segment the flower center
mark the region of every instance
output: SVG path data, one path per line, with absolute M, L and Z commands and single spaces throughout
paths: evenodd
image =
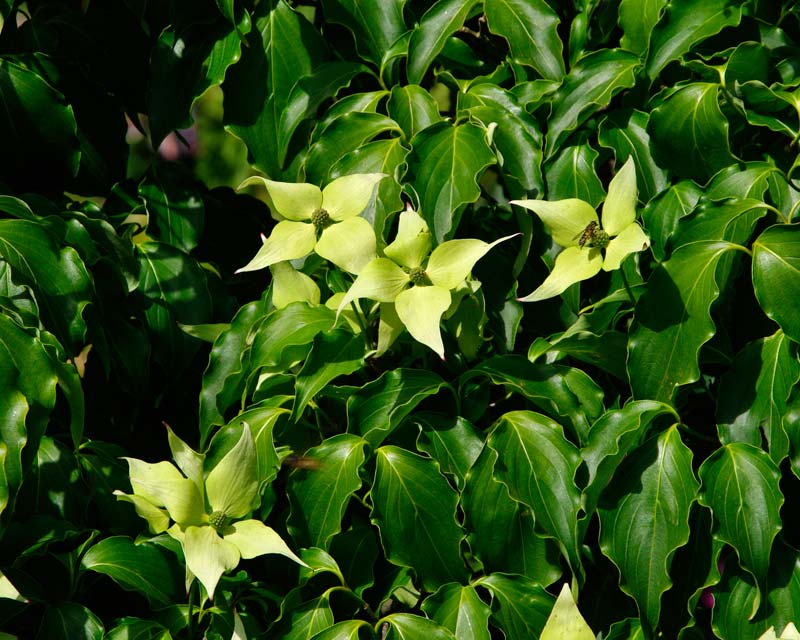
M 318 235 L 324 229 L 332 224 L 329 213 L 324 209 L 320 208 L 315 210 L 312 214 L 311 221 L 314 226 Z
M 589 245 L 593 248 L 603 249 L 607 247 L 610 241 L 610 237 L 607 232 L 602 230 L 598 230 L 594 232 L 593 236 L 590 240 Z
M 214 511 L 209 517 L 209 522 L 211 525 L 217 532 L 221 532 L 225 528 L 228 519 L 226 515 L 223 511 Z
M 414 285 L 419 285 L 430 284 L 425 270 L 420 267 L 415 267 L 408 272 L 409 278 Z

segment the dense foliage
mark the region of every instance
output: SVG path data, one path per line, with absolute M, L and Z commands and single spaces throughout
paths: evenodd
M 766 0 L 237 0 L 0 1 L 0 629 L 15 636 L 49 638 L 432 638 L 468 640 L 582 637 L 541 631 L 565 582 L 592 632 L 606 638 L 755 638 L 800 620 L 800 392 L 800 262 L 798 152 L 800 133 L 800 7 Z M 250 171 L 225 165 L 237 149 L 234 137 L 245 144 Z M 201 97 L 222 96 L 222 127 Z M 177 153 L 153 152 L 168 137 Z M 128 145 L 137 130 L 151 147 Z

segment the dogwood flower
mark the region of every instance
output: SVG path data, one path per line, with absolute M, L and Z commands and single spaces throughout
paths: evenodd
M 381 322 L 387 327 L 396 326 L 398 319 L 416 340 L 429 347 L 444 359 L 444 349 L 440 329 L 440 319 L 452 304 L 451 292 L 459 287 L 466 279 L 476 262 L 494 246 L 512 236 L 488 243 L 475 239 L 461 239 L 446 241 L 431 251 L 432 240 L 428 225 L 411 207 L 400 214 L 398 230 L 395 240 L 384 249 L 384 257 L 376 258 L 366 264 L 340 303 L 338 309 L 339 313 L 351 302 L 360 298 L 368 298 L 381 303 Z
M 516 200 L 510 202 L 530 210 L 539 216 L 557 244 L 565 248 L 556 258 L 552 272 L 536 290 L 519 300 L 525 302 L 542 300 L 559 295 L 574 283 L 593 277 L 602 270 L 609 271 L 620 268 L 622 260 L 631 253 L 645 250 L 650 245 L 650 239 L 636 221 L 637 188 L 635 166 L 630 157 L 610 182 L 607 196 L 602 209 L 602 224 L 593 206 L 583 200 L 572 198 L 550 202 L 542 200 Z
M 256 183 L 265 186 L 271 200 L 273 212 L 284 218 L 278 222 L 253 259 L 236 273 L 262 269 L 279 262 L 303 258 L 313 251 L 348 272 L 356 273 L 376 255 L 376 242 L 374 232 L 369 222 L 359 216 L 371 202 L 377 183 L 387 175 L 384 173 L 344 175 L 332 181 L 323 190 L 313 184 L 278 182 L 255 176 L 246 180 L 239 188 Z
M 166 461 L 153 464 L 133 458 L 127 458 L 133 495 L 115 491 L 118 500 L 131 502 L 140 516 L 146 520 L 150 531 L 155 534 L 165 531 L 181 544 L 186 562 L 188 587 L 194 577 L 198 578 L 211 599 L 222 573 L 236 568 L 241 558 L 248 559 L 271 553 L 283 555 L 305 566 L 274 530 L 257 519 L 244 519 L 260 502 L 255 446 L 250 427 L 243 425 L 241 436 L 235 446 L 206 474 L 204 468 L 205 456 L 193 450 L 169 429 L 168 434 L 170 447 L 177 467 Z

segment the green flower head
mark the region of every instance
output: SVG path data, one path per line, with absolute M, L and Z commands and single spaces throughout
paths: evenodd
M 169 444 L 177 467 L 169 462 L 149 463 L 133 458 L 127 458 L 133 495 L 115 491 L 118 499 L 133 503 L 138 515 L 147 521 L 149 529 L 154 534 L 166 532 L 181 543 L 187 567 L 187 585 L 197 576 L 211 599 L 222 574 L 236 567 L 241 558 L 248 559 L 271 553 L 281 554 L 299 563 L 304 564 L 289 548 L 276 532 L 259 520 L 243 519 L 260 503 L 255 446 L 249 426 L 243 425 L 241 436 L 233 448 L 206 474 L 204 468 L 205 456 L 195 451 L 168 429 Z
M 395 240 L 385 248 L 384 255 L 367 263 L 341 301 L 338 308 L 339 313 L 351 302 L 362 297 L 381 302 L 381 331 L 386 336 L 395 332 L 398 326 L 404 326 L 415 339 L 435 351 L 443 359 L 444 349 L 440 329 L 441 316 L 450 308 L 452 300 L 451 293 L 462 285 L 477 261 L 494 246 L 512 236 L 488 243 L 475 239 L 461 239 L 446 241 L 431 251 L 432 241 L 428 226 L 418 213 L 410 208 L 400 214 L 398 230 Z
M 602 223 L 593 207 L 585 201 L 573 198 L 550 202 L 542 200 L 521 200 L 510 202 L 531 210 L 539 216 L 557 244 L 565 248 L 557 257 L 552 272 L 535 291 L 519 300 L 524 302 L 544 300 L 559 295 L 571 285 L 594 276 L 602 270 L 609 271 L 619 268 L 624 258 L 630 254 L 646 249 L 650 243 L 649 238 L 636 221 L 637 188 L 635 166 L 631 157 L 611 180 L 603 208 Z
M 266 189 L 272 204 L 272 210 L 283 219 L 277 223 L 254 258 L 237 272 L 258 270 L 280 262 L 303 258 L 313 251 L 348 272 L 356 273 L 376 255 L 376 242 L 374 232 L 369 222 L 359 216 L 370 203 L 378 182 L 387 175 L 381 173 L 345 175 L 332 181 L 323 190 L 313 184 L 277 182 L 260 177 L 250 177 L 239 188 L 255 183 L 262 184 Z

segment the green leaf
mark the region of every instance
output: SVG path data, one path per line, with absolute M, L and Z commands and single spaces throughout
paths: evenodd
M 718 433 L 721 443 L 745 442 L 760 448 L 762 440 L 762 429 L 767 439 L 770 457 L 778 465 L 789 452 L 789 442 L 786 431 L 791 427 L 784 419 L 789 410 L 788 399 L 793 388 L 800 378 L 800 364 L 794 354 L 791 342 L 781 330 L 771 336 L 748 343 L 737 355 L 730 367 L 721 378 L 716 409 Z
M 621 0 L 619 7 L 619 14 L 618 23 L 624 32 L 620 42 L 621 47 L 637 54 L 644 54 L 648 51 L 653 28 L 659 21 L 668 0 Z
M 537 529 L 542 533 L 556 539 L 562 552 L 574 573 L 581 573 L 581 566 L 577 522 L 581 499 L 574 479 L 580 460 L 578 450 L 565 438 L 560 425 L 542 415 L 526 411 L 514 411 L 504 415 L 497 421 L 486 442 L 498 455 L 494 476 L 506 485 L 512 498 L 530 507 Z
M 719 170 L 735 162 L 728 140 L 728 121 L 720 109 L 718 101 L 719 85 L 714 83 L 693 82 L 666 91 L 659 105 L 651 112 L 648 131 L 654 144 L 656 161 L 679 176 L 705 181 Z
M 334 625 L 314 635 L 310 640 L 362 640 L 361 630 L 365 628 L 370 629 L 370 625 L 366 622 L 362 620 L 345 620 Z
M 389 48 L 406 31 L 403 10 L 407 0 L 337 0 L 323 0 L 322 4 L 326 19 L 344 26 L 353 33 L 356 47 L 361 55 L 377 66 L 381 64 L 384 55 Z
M 616 564 L 621 574 L 620 588 L 636 600 L 643 625 L 655 630 L 661 615 L 661 596 L 672 584 L 669 572 L 672 554 L 689 540 L 689 510 L 695 499 L 699 485 L 692 470 L 692 452 L 681 442 L 679 430 L 675 425 L 642 445 L 625 460 L 602 496 L 598 508 L 601 528 L 600 546 L 604 554 Z
M 392 88 L 387 105 L 388 115 L 399 124 L 408 140 L 421 131 L 433 124 L 442 120 L 437 103 L 428 91 L 418 85 L 396 86 Z
M 180 600 L 184 591 L 182 570 L 175 557 L 170 558 L 162 546 L 147 542 L 135 543 L 127 536 L 114 536 L 102 540 L 89 548 L 80 561 L 82 569 L 97 572 L 108 576 L 127 590 L 137 592 L 145 596 L 153 606 L 167 605 Z
M 58 243 L 56 238 L 47 232 L 43 224 L 27 220 L 0 220 L 0 254 L 11 267 L 13 278 L 16 284 L 29 286 L 35 292 L 43 323 L 53 331 L 65 347 L 69 355 L 76 355 L 85 344 L 86 324 L 83 315 L 92 297 L 91 291 L 92 279 L 75 248 Z
M 0 137 L 3 141 L 3 153 L 0 159 L 0 173 L 5 183 L 31 186 L 50 184 L 52 188 L 77 174 L 80 156 L 77 126 L 73 110 L 63 95 L 49 84 L 35 70 L 38 60 L 32 59 L 32 69 L 20 60 L 14 61 L 0 58 L 0 92 L 4 97 L 5 106 L 0 117 Z
M 492 622 L 502 630 L 506 638 L 538 638 L 552 609 L 555 599 L 533 580 L 522 576 L 495 573 L 479 579 L 472 584 L 487 588 L 492 594 Z
M 714 335 L 715 329 L 710 314 L 710 307 L 720 294 L 715 278 L 715 271 L 720 258 L 727 252 L 735 249 L 737 245 L 719 241 L 703 241 L 685 245 L 676 251 L 669 260 L 661 264 L 650 277 L 646 291 L 638 300 L 635 311 L 635 323 L 630 333 L 628 369 L 634 397 L 638 399 L 650 399 L 667 402 L 671 401 L 677 387 L 699 380 L 698 354 L 700 347 Z
M 347 405 L 348 432 L 360 433 L 372 447 L 378 446 L 388 435 L 394 431 L 422 400 L 439 392 L 446 384 L 437 374 L 421 369 L 394 369 L 384 373 L 377 379 L 364 386 L 357 392 L 348 398 Z
M 386 616 L 378 621 L 378 625 L 388 624 L 386 640 L 415 640 L 419 638 L 429 638 L 433 640 L 452 640 L 456 638 L 450 630 L 426 618 L 408 613 L 397 613 Z
M 519 193 L 520 197 L 531 191 L 541 194 L 543 190 L 541 169 L 543 137 L 538 122 L 525 109 L 521 101 L 511 92 L 492 84 L 482 82 L 471 86 L 466 93 L 458 92 L 458 114 L 464 113 L 479 121 L 487 128 L 493 123 L 497 125 L 492 132 L 492 142 L 497 150 L 498 162 L 502 167 L 507 179 L 512 178 L 525 193 Z
M 171 640 L 172 637 L 167 629 L 162 625 L 153 621 L 126 617 L 121 620 L 103 636 L 104 640 Z
M 260 3 L 254 15 L 255 28 L 247 36 L 240 61 L 230 69 L 223 84 L 225 98 L 224 121 L 226 128 L 246 143 L 251 161 L 273 179 L 281 179 L 283 167 L 277 152 L 281 143 L 281 117 L 289 102 L 291 91 L 298 79 L 309 74 L 321 62 L 324 46 L 319 33 L 298 13 L 282 0 Z
M 553 539 L 541 537 L 534 533 L 534 520 L 529 508 L 510 497 L 507 486 L 495 478 L 495 467 L 498 456 L 496 451 L 486 446 L 468 474 L 461 496 L 461 506 L 465 515 L 465 528 L 469 531 L 468 538 L 472 551 L 482 564 L 486 573 L 514 573 L 523 575 L 545 586 L 557 580 L 562 573 L 557 547 Z
M 657 417 L 670 414 L 676 422 L 680 419 L 670 405 L 647 400 L 629 402 L 621 409 L 608 411 L 593 424 L 589 437 L 581 453 L 588 472 L 588 478 L 584 492 L 583 510 L 590 519 L 602 493 L 608 485 L 617 469 L 624 460 L 646 437 L 650 426 Z
M 308 403 L 335 378 L 352 373 L 363 366 L 365 349 L 363 337 L 342 329 L 338 329 L 328 332 L 319 333 L 314 339 L 313 346 L 296 378 L 296 398 L 292 410 L 292 420 L 298 421 Z
M 334 623 L 334 617 L 330 602 L 331 589 L 318 597 L 304 602 L 299 602 L 299 594 L 293 591 L 281 603 L 282 617 L 278 624 L 278 629 L 272 628 L 272 632 L 278 631 L 278 637 L 288 640 L 306 640 L 331 628 Z
M 788 623 L 798 621 L 798 603 L 800 599 L 800 558 L 797 550 L 778 539 L 775 545 L 766 582 L 762 611 L 754 619 L 750 614 L 758 606 L 759 592 L 750 574 L 736 564 L 734 557 L 726 560 L 725 570 L 722 575 L 722 580 L 714 589 L 715 602 L 712 627 L 717 637 L 741 640 L 760 640 L 763 634 L 771 627 L 780 632 Z
M 457 496 L 440 472 L 436 463 L 394 446 L 384 446 L 377 450 L 374 483 L 370 494 L 373 505 L 371 519 L 378 526 L 387 559 L 396 564 L 413 568 L 423 587 L 432 592 L 443 584 L 454 581 L 463 582 L 466 578 L 465 564 L 460 554 L 460 543 L 464 536 L 455 519 Z
M 701 240 L 723 240 L 742 245 L 748 244 L 758 221 L 768 213 L 767 205 L 760 200 L 748 199 L 732 199 L 719 203 L 706 203 L 695 208 L 693 212 L 679 220 L 676 231 L 670 240 L 670 246 L 674 249 L 686 244 Z
M 557 31 L 560 20 L 554 9 L 542 0 L 486 0 L 483 5 L 489 31 L 505 38 L 508 42 L 512 57 L 516 62 L 530 66 L 538 72 L 543 79 L 561 80 L 565 72 L 562 51 L 562 43 Z
M 649 120 L 649 114 L 633 109 L 628 110 L 618 110 L 603 119 L 599 124 L 598 139 L 601 145 L 614 150 L 618 166 L 626 157 L 632 157 L 636 166 L 637 182 L 640 200 L 647 202 L 668 186 L 667 173 L 653 160 L 651 139 L 647 131 Z
M 313 117 L 322 103 L 326 100 L 333 97 L 342 89 L 349 86 L 354 77 L 369 70 L 364 65 L 347 61 L 333 61 L 320 64 L 309 74 L 299 79 L 288 96 L 287 104 L 280 117 L 278 135 L 280 145 L 278 149 L 278 162 L 282 164 L 285 160 L 293 135 L 303 120 Z
M 137 245 L 140 268 L 139 289 L 146 301 L 145 318 L 152 337 L 153 357 L 166 369 L 185 366 L 201 346 L 201 342 L 183 332 L 178 324 L 202 324 L 211 321 L 212 301 L 208 290 L 205 271 L 195 260 L 182 251 L 164 243 L 147 242 Z
M 679 59 L 691 50 L 694 45 L 730 26 L 738 25 L 742 16 L 742 4 L 734 0 L 712 0 L 698 4 L 690 0 L 671 0 L 663 14 L 662 18 L 652 31 L 650 37 L 650 47 L 647 60 L 646 73 L 653 81 L 669 62 Z
M 419 23 L 412 33 L 409 45 L 407 67 L 408 80 L 412 84 L 421 84 L 426 72 L 436 57 L 441 51 L 452 34 L 462 27 L 472 8 L 477 4 L 477 0 L 438 0 L 422 17 Z
M 578 199 L 588 203 L 595 209 L 605 199 L 606 193 L 601 182 L 596 173 L 594 166 L 599 153 L 588 143 L 564 147 L 552 161 L 548 163 L 545 172 L 548 200 Z
M 421 606 L 422 610 L 432 619 L 452 632 L 460 640 L 490 640 L 488 622 L 491 612 L 490 607 L 482 601 L 473 586 L 463 586 L 457 583 L 444 584 L 434 593 L 426 598 Z
M 694 208 L 702 194 L 701 190 L 692 180 L 683 180 L 674 184 L 650 202 L 642 212 L 642 218 L 647 228 L 651 241 L 652 250 L 656 258 L 663 261 L 667 254 L 667 247 L 680 219 L 690 213 Z
M 441 413 L 425 412 L 414 414 L 413 421 L 420 429 L 417 441 L 418 449 L 428 454 L 438 462 L 444 472 L 455 476 L 457 485 L 462 485 L 468 471 L 480 454 L 483 447 L 483 441 L 478 431 L 472 424 L 462 417 Z
M 563 83 L 555 93 L 553 101 L 553 109 L 549 119 L 545 151 L 546 158 L 552 156 L 572 132 L 593 113 L 609 104 L 613 96 L 622 89 L 632 87 L 635 82 L 635 73 L 640 64 L 639 58 L 632 53 L 617 49 L 604 49 L 589 54 L 580 59 L 565 78 Z
M 792 305 L 787 305 L 786 300 L 795 300 L 800 293 L 800 240 L 797 236 L 797 225 L 775 225 L 765 230 L 753 243 L 752 278 L 755 291 L 759 304 L 766 314 L 779 325 L 786 335 L 796 342 L 800 342 L 800 316 L 792 311 Z
M 344 514 L 351 497 L 361 486 L 359 471 L 365 459 L 364 448 L 365 440 L 349 434 L 340 434 L 327 439 L 321 444 L 309 450 L 305 455 L 319 464 L 314 469 L 296 469 L 288 479 L 286 489 L 291 505 L 288 527 L 297 544 L 304 547 L 310 546 L 329 550 L 332 538 L 340 531 Z
M 765 452 L 746 443 L 733 443 L 725 445 L 716 451 L 701 465 L 699 473 L 703 486 L 699 497 L 700 503 L 713 511 L 715 527 L 713 534 L 718 539 L 735 547 L 741 566 L 753 575 L 763 590 L 769 567 L 770 555 L 774 539 L 782 527 L 780 509 L 784 499 L 779 487 L 780 472 L 776 465 Z M 751 612 L 755 613 L 760 600 L 757 596 Z
M 189 253 L 196 248 L 203 231 L 205 207 L 202 200 L 197 193 L 197 182 L 187 179 L 185 172 L 178 170 L 175 165 L 165 164 L 159 166 L 154 172 L 153 179 L 140 185 L 137 192 L 144 201 L 145 209 L 148 214 L 148 236 Z
M 570 421 L 573 430 L 583 443 L 588 433 L 590 422 L 603 413 L 602 398 L 604 393 L 582 370 L 558 365 L 545 365 L 533 364 L 521 356 L 509 355 L 490 358 L 461 376 L 459 383 L 463 390 L 465 383 L 476 377 L 488 377 L 492 383 L 502 385 L 528 399 L 535 405 L 556 419 L 565 418 Z
M 102 640 L 104 636 L 104 628 L 102 622 L 92 611 L 80 604 L 73 602 L 62 602 L 56 605 L 48 605 L 44 611 L 38 631 L 37 638 L 45 638 L 55 640 Z
M 420 198 L 420 214 L 428 223 L 438 243 L 454 234 L 464 205 L 474 202 L 480 195 L 478 180 L 485 169 L 496 160 L 487 143 L 485 132 L 481 127 L 468 123 L 454 125 L 443 121 L 429 127 L 416 136 L 412 142 L 413 150 L 409 158 L 409 168 L 414 177 L 412 183 Z

